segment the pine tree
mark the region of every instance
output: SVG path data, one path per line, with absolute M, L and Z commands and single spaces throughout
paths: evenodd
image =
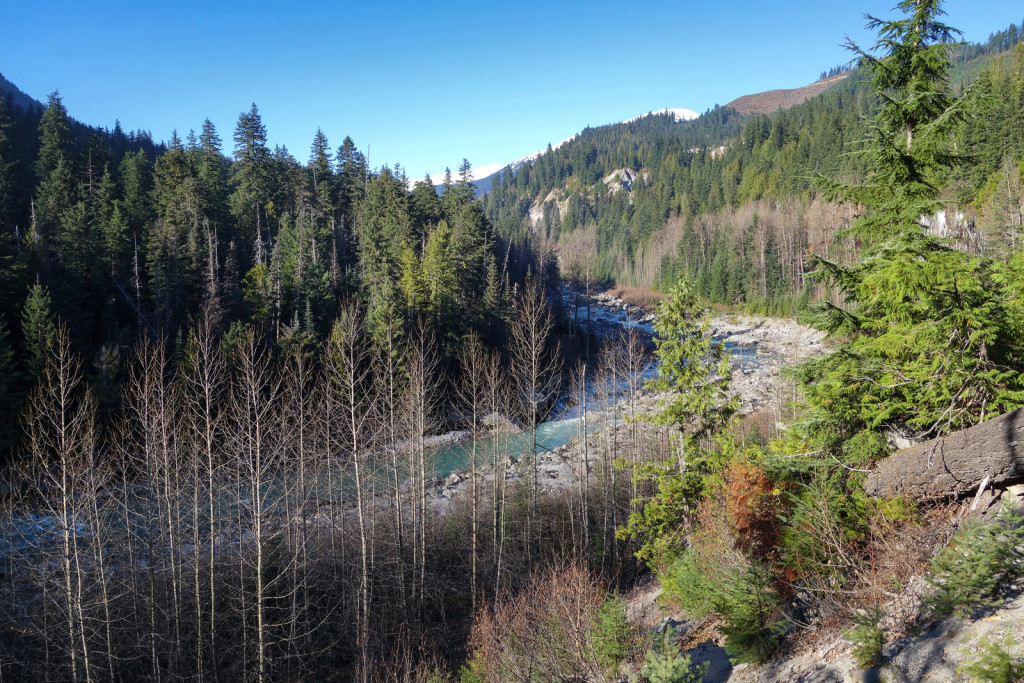
M 659 360 L 657 377 L 649 382 L 649 388 L 669 394 L 653 419 L 654 423 L 669 426 L 675 431 L 675 459 L 638 468 L 636 476 L 653 479 L 658 489 L 652 497 L 635 506 L 625 527 L 617 533 L 622 538 L 636 538 L 642 542 L 636 556 L 654 566 L 658 566 L 681 550 L 686 520 L 706 490 L 708 477 L 721 469 L 723 459 L 714 442 L 737 409 L 737 401 L 726 394 L 731 375 L 729 359 L 723 344 L 713 344 L 711 337 L 709 311 L 700 306 L 691 286 L 681 280 L 657 307 L 655 327 L 655 353 Z

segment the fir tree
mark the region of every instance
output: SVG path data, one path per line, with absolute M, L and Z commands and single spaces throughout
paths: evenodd
M 335 190 L 334 185 L 334 176 L 330 156 L 330 147 L 326 136 L 319 128 L 311 145 L 309 166 L 314 194 L 319 210 L 324 213 L 330 214 L 333 210 Z
M 655 424 L 670 425 L 675 431 L 675 459 L 638 468 L 637 478 L 653 478 L 658 489 L 650 499 L 638 501 L 625 526 L 617 532 L 621 538 L 638 538 L 642 545 L 635 555 L 655 567 L 671 559 L 684 547 L 682 543 L 686 520 L 703 494 L 709 477 L 721 468 L 723 459 L 712 441 L 728 422 L 737 407 L 736 399 L 725 396 L 732 370 L 723 344 L 712 344 L 710 332 L 710 314 L 699 305 L 696 295 L 685 281 L 680 281 L 667 298 L 658 304 L 655 326 L 656 355 L 660 361 L 657 377 L 648 384 L 658 392 L 669 392 L 654 419 Z
M 17 413 L 20 401 L 20 388 L 19 384 L 20 374 L 18 370 L 6 323 L 0 318 L 0 454 L 5 454 L 15 443 L 18 435 L 17 422 Z
M 857 441 L 842 444 L 860 431 L 912 430 L 921 435 L 939 435 L 974 424 L 1024 403 L 1024 379 L 1021 375 L 1022 339 L 1012 325 L 1004 293 L 998 285 L 999 262 L 966 253 L 928 231 L 927 223 L 941 210 L 939 176 L 957 160 L 950 148 L 950 132 L 964 117 L 964 100 L 951 97 L 946 86 L 949 42 L 955 32 L 937 20 L 943 13 L 936 0 L 904 0 L 899 6 L 906 18 L 886 22 L 869 16 L 869 27 L 878 29 L 877 56 L 851 45 L 872 77 L 872 86 L 881 103 L 869 152 L 870 173 L 862 185 L 825 182 L 832 195 L 867 208 L 850 230 L 866 244 L 861 262 L 847 268 L 817 257 L 818 275 L 839 285 L 851 306 L 842 308 L 825 303 L 818 308 L 817 324 L 846 340 L 832 354 L 803 366 L 801 378 L 812 409 L 810 431 L 861 460 L 878 453 L 876 445 L 855 455 Z
M 54 91 L 48 97 L 48 104 L 39 123 L 40 145 L 35 168 L 37 178 L 42 179 L 47 178 L 55 169 L 62 158 L 66 162 L 72 161 L 69 157 L 74 140 L 71 131 L 70 121 L 65 107 L 58 91 Z
M 14 174 L 16 163 L 13 147 L 9 132 L 12 127 L 12 122 L 6 107 L 3 97 L 0 97 L 0 231 L 6 233 L 13 228 L 15 204 L 15 178 Z
M 29 375 L 34 378 L 38 377 L 45 366 L 47 353 L 53 343 L 55 336 L 55 326 L 51 309 L 50 293 L 46 287 L 37 283 L 30 288 L 23 309 L 21 322 L 25 346 Z

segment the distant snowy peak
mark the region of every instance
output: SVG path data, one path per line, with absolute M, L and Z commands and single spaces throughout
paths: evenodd
M 482 179 L 498 172 L 507 167 L 511 167 L 514 170 L 523 164 L 535 160 L 547 151 L 546 148 L 505 164 L 490 164 L 474 168 L 473 171 L 474 178 Z M 550 145 L 551 150 L 555 150 L 574 139 L 577 135 L 573 135 L 566 139 Z
M 656 111 L 650 112 L 633 117 L 622 122 L 623 123 L 630 123 L 647 116 L 670 114 L 674 116 L 674 119 L 676 123 L 697 119 L 700 115 L 696 112 L 683 108 L 666 108 Z

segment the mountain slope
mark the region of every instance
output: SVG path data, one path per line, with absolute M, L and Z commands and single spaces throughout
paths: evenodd
M 520 158 L 508 164 L 488 164 L 474 169 L 474 180 L 479 195 L 490 191 L 493 184 L 494 176 L 507 167 L 514 171 L 525 163 L 534 161 L 549 149 L 543 149 Z M 635 122 L 649 116 L 671 115 L 676 123 L 694 120 L 698 118 L 699 114 L 692 110 L 684 108 L 665 108 L 656 111 L 640 114 L 613 125 L 627 124 Z M 565 144 L 575 139 L 579 135 L 574 135 L 550 146 L 551 151 L 557 150 Z
M 10 95 L 12 103 L 16 106 L 27 110 L 33 108 L 42 109 L 44 105 L 26 94 L 15 85 L 7 79 L 0 72 L 0 92 L 5 96 Z
M 848 72 L 824 79 L 800 88 L 790 89 L 776 89 L 754 94 L 746 95 L 734 99 L 725 106 L 734 109 L 742 115 L 748 115 L 757 113 L 770 114 L 780 110 L 788 109 L 805 101 L 825 91 L 845 79 L 850 74 Z

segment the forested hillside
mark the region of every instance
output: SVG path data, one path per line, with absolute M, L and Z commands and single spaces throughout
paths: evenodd
M 594 129 L 497 178 L 492 191 L 477 199 L 469 161 L 437 188 L 429 177 L 410 187 L 401 167 L 372 168 L 351 137 L 336 146 L 318 129 L 303 160 L 271 142 L 256 104 L 242 111 L 227 143 L 210 121 L 157 145 L 150 134 L 92 129 L 75 122 L 56 92 L 42 111 L 3 99 L 0 116 L 0 680 L 98 680 L 623 681 L 693 681 L 706 671 L 683 653 L 688 639 L 715 639 L 727 664 L 768 662 L 808 635 L 845 639 L 860 668 L 885 660 L 884 643 L 933 621 L 995 605 L 1024 578 L 1024 515 L 1009 509 L 992 521 L 959 525 L 968 508 L 951 499 L 976 483 L 960 483 L 943 504 L 866 489 L 865 482 L 900 445 L 963 432 L 1024 405 L 1024 48 L 1016 25 L 980 45 L 957 44 L 938 0 L 901 0 L 894 19 L 868 19 L 878 42 L 851 48 L 857 67 L 828 90 L 785 111 L 747 116 L 720 106 L 684 124 L 667 114 Z M 786 350 L 738 347 L 707 302 L 803 314 L 812 355 L 778 378 Z M 559 319 L 565 282 L 628 281 L 668 290 L 651 318 L 615 300 L 600 337 Z M 662 606 L 690 635 L 680 639 L 652 602 L 645 622 L 623 597 L 658 580 Z M 779 395 L 742 405 L 737 385 L 766 375 Z M 1005 417 L 982 432 L 1002 434 L 998 455 L 1020 448 Z M 1024 482 L 1016 468 L 980 480 L 977 500 L 988 486 Z M 797 329 L 798 323 L 761 318 L 750 323 Z
M 23 397 L 37 381 L 57 321 L 68 328 L 73 350 L 83 355 L 103 410 L 117 404 L 125 357 L 140 333 L 167 340 L 177 355 L 190 329 L 207 315 L 214 331 L 233 338 L 251 324 L 274 346 L 321 345 L 345 297 L 363 301 L 375 338 L 391 327 L 401 336 L 420 318 L 440 341 L 446 364 L 471 331 L 500 346 L 510 287 L 529 268 L 541 272 L 522 240 L 498 242 L 474 194 L 467 163 L 457 181 L 447 178 L 440 197 L 431 182 L 420 182 L 408 193 L 401 168 L 371 169 L 350 137 L 334 148 L 321 130 L 313 136 L 307 161 L 300 162 L 286 148 L 270 146 L 257 106 L 241 113 L 227 149 L 211 121 L 181 137 L 175 130 L 166 144 L 154 144 L 149 134 L 91 129 L 71 119 L 59 94 L 53 92 L 44 111 L 15 107 L 11 98 L 0 102 L 0 355 L 5 392 L 1 418 L 4 452 L 15 442 L 15 417 Z
M 693 280 L 700 294 L 715 302 L 793 312 L 806 285 L 805 251 L 853 257 L 857 246 L 840 239 L 840 230 L 856 213 L 856 207 L 828 206 L 818 178 L 829 177 L 855 181 L 866 173 L 865 143 L 876 106 L 862 72 L 854 71 L 824 93 L 785 111 L 741 117 L 729 109 L 716 109 L 691 122 L 676 123 L 667 117 L 648 117 L 629 124 L 588 129 L 567 144 L 502 177 L 485 201 L 488 214 L 504 234 L 532 231 L 562 245 L 563 271 L 596 249 L 596 259 L 588 265 L 591 277 L 634 285 L 668 287 L 682 275 Z M 1012 25 L 981 44 L 951 46 L 950 86 L 969 93 L 971 114 L 954 133 L 956 149 L 966 163 L 940 177 L 951 212 L 963 212 L 977 248 L 998 248 L 1000 224 L 1019 219 L 995 188 L 1019 182 L 1019 161 L 1024 151 L 1024 59 L 1018 26 Z M 628 174 L 639 178 L 625 189 L 617 176 Z

